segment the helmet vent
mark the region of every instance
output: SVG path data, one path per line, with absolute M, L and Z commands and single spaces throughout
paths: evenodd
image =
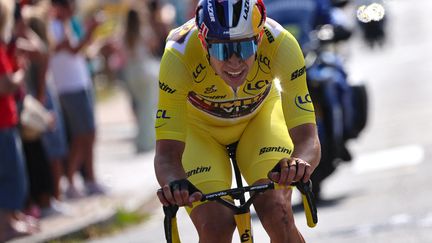
M 215 2 L 216 10 L 216 14 L 221 26 L 228 28 L 234 27 L 238 25 L 241 14 L 242 8 L 242 1 L 238 1 L 234 4 L 230 6 L 228 1 L 225 2 L 223 1 L 220 2 L 218 1 Z
M 229 17 L 225 15 L 224 7 L 221 3 L 217 2 L 216 3 L 216 14 L 221 26 L 225 27 L 229 27 L 229 20 L 226 18 Z
M 241 15 L 242 5 L 242 1 L 239 1 L 233 5 L 233 19 L 232 26 L 237 26 L 238 23 Z

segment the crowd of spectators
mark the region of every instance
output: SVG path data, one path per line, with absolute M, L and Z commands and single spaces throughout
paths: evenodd
M 65 0 L 1 0 L 0 5 L 0 242 L 40 231 L 39 220 L 54 214 L 65 213 L 64 201 L 107 193 L 105 186 L 99 181 L 94 170 L 94 147 L 97 142 L 97 122 L 95 116 L 95 71 L 91 61 L 95 54 L 107 58 L 105 69 L 112 72 L 130 96 L 131 109 L 136 118 L 137 134 L 134 142 L 137 153 L 152 150 L 154 145 L 154 110 L 156 106 L 158 83 L 158 67 L 168 32 L 192 16 L 196 0 L 171 1 L 155 0 L 98 2 L 96 9 L 84 14 L 82 6 L 83 1 Z M 108 8 L 108 4 L 120 6 L 115 14 L 122 21 L 101 38 L 101 33 L 114 15 Z M 83 187 L 77 186 L 77 180 L 81 180 Z

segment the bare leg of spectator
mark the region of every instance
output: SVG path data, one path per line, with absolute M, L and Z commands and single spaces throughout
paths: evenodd
M 84 135 L 78 135 L 72 139 L 67 163 L 66 176 L 69 183 L 69 187 L 66 192 L 66 196 L 69 198 L 78 198 L 82 196 L 77 190 L 74 178 L 75 174 L 80 167 L 84 159 L 85 145 L 84 145 L 86 140 Z

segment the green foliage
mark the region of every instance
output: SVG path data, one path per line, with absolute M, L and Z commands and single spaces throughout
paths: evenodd
M 136 211 L 129 211 L 122 209 L 118 209 L 115 215 L 105 222 L 89 226 L 79 231 L 60 238 L 49 241 L 49 243 L 72 243 L 83 242 L 87 240 L 92 239 L 104 237 L 115 234 L 129 227 L 145 222 L 150 216 L 146 213 L 138 210 Z

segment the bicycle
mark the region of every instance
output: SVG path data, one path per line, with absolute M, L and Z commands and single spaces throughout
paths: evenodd
M 234 211 L 235 215 L 234 214 L 235 221 L 241 242 L 253 243 L 252 227 L 251 222 L 250 207 L 258 194 L 270 189 L 283 189 L 284 187 L 272 182 L 264 184 L 249 186 L 243 186 L 241 175 L 236 161 L 235 154 L 237 143 L 234 143 L 227 146 L 228 153 L 233 166 L 237 187 L 229 189 L 206 194 L 203 194 L 201 201 L 216 201 L 228 207 Z M 306 183 L 302 182 L 295 182 L 291 184 L 291 187 L 296 187 L 301 193 L 303 206 L 308 226 L 312 228 L 315 227 L 318 221 L 317 210 L 312 191 L 312 184 L 310 180 Z M 171 205 L 169 206 L 163 206 L 164 216 L 164 226 L 165 236 L 167 243 L 181 243 L 177 225 L 176 214 L 180 206 L 175 205 Z M 230 196 L 233 200 L 232 202 L 221 197 Z M 189 194 L 199 190 L 195 188 L 192 190 L 189 188 Z M 246 201 L 245 193 L 249 193 L 249 197 Z M 235 204 L 235 200 L 239 200 L 239 204 Z

